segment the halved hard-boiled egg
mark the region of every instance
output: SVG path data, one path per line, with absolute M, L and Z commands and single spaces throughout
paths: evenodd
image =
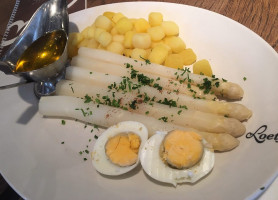
M 112 126 L 105 131 L 101 135 L 97 140 L 94 146 L 92 153 L 92 163 L 95 168 L 99 173 L 107 175 L 120 175 L 125 173 L 131 170 L 137 166 L 140 160 L 139 158 L 139 154 L 142 148 L 143 144 L 147 141 L 148 137 L 148 131 L 146 127 L 141 123 L 133 121 L 124 121 Z
M 212 169 L 214 165 L 214 154 L 213 150 L 207 142 L 198 134 L 194 132 L 183 131 L 179 130 L 175 130 L 168 133 L 166 132 L 158 132 L 150 138 L 147 141 L 144 146 L 140 155 L 141 164 L 145 172 L 150 176 L 156 180 L 161 182 L 170 183 L 175 186 L 179 183 L 189 182 L 193 183 L 200 179 L 209 173 Z

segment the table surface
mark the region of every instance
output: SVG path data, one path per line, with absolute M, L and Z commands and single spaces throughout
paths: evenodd
M 163 2 L 169 2 L 189 5 L 206 9 L 221 14 L 230 18 L 240 23 L 249 28 L 253 31 L 259 35 L 266 41 L 278 52 L 278 0 L 211 0 L 164 0 Z M 15 4 L 16 0 L 6 0 L 1 0 L 0 7 L 0 40 L 2 40 L 9 20 Z M 102 0 L 77 0 L 80 1 L 87 2 L 87 8 L 92 7 L 100 5 L 118 2 L 128 2 L 126 1 Z M 7 190 L 5 184 L 0 176 L 1 185 L 0 190 L 0 198 L 3 197 L 3 191 L 1 191 L 3 188 Z M 269 199 L 275 193 L 270 191 L 266 194 L 265 194 L 263 199 Z M 8 194 L 8 196 L 5 192 L 6 196 L 11 198 L 8 199 L 19 199 L 20 197 L 16 195 L 12 194 Z M 46 0 L 32 0 L 38 2 L 42 2 Z M 24 0 L 18 0 L 24 5 Z M 278 183 L 276 180 L 276 188 L 278 187 Z
M 228 17 L 240 23 L 249 28 L 262 37 L 266 41 L 278 52 L 278 1 L 276 0 L 214 0 L 165 0 L 161 2 L 169 2 L 189 5 L 198 7 L 210 10 L 218 13 Z M 1 0 L 0 13 L 0 41 L 2 38 L 4 33 L 11 14 L 13 8 L 15 4 L 16 0 Z M 106 4 L 118 2 L 125 2 L 127 1 L 104 0 L 87 0 L 87 5 L 87 7 L 91 7 Z M 78 0 L 81 1 L 86 1 L 86 0 Z

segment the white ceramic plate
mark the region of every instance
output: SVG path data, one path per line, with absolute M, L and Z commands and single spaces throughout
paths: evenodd
M 147 176 L 140 167 L 128 174 L 117 178 L 110 178 L 98 174 L 92 166 L 90 161 L 83 161 L 84 156 L 90 159 L 88 155 L 79 155 L 79 151 L 92 148 L 93 142 L 87 141 L 94 138 L 95 132 L 90 133 L 91 128 L 84 128 L 83 124 L 67 120 L 65 125 L 61 125 L 61 119 L 44 119 L 37 112 L 37 106 L 38 100 L 34 97 L 32 83 L 21 87 L 0 91 L 0 106 L 1 112 L 0 129 L 0 172 L 19 194 L 28 199 L 106 199 L 111 198 L 120 199 L 242 199 L 247 197 L 263 186 L 278 170 L 278 144 L 274 139 L 266 141 L 260 144 L 256 142 L 254 137 L 248 139 L 244 136 L 240 137 L 241 146 L 230 152 L 216 154 L 216 164 L 210 175 L 195 184 L 183 184 L 175 188 L 170 185 L 160 184 Z M 245 96 L 241 102 L 253 110 L 253 116 L 246 124 L 247 132 L 255 132 L 261 125 L 267 125 L 267 129 L 264 133 L 268 135 L 278 133 L 278 117 L 277 113 L 278 91 L 277 77 L 278 71 L 278 57 L 276 52 L 263 40 L 247 28 L 225 17 L 206 10 L 178 4 L 137 2 L 139 3 L 124 3 L 101 6 L 89 9 L 70 15 L 70 20 L 81 30 L 94 21 L 95 17 L 106 11 L 122 12 L 129 17 L 140 17 L 147 18 L 149 12 L 154 11 L 163 12 L 165 20 L 173 20 L 180 26 L 180 35 L 189 47 L 195 51 L 199 59 L 205 58 L 209 60 L 216 75 L 240 84 L 245 89 Z M 6 79 L 2 73 L 0 79 L 0 84 L 4 86 Z M 244 76 L 247 80 L 243 81 Z

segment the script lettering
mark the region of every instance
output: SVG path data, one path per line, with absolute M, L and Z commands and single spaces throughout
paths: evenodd
M 261 143 L 265 142 L 265 140 L 273 140 L 278 143 L 278 133 L 276 134 L 265 134 L 265 132 L 267 129 L 267 125 L 263 125 L 257 129 L 254 133 L 250 132 L 246 134 L 246 137 L 247 139 L 254 138 L 256 142 Z

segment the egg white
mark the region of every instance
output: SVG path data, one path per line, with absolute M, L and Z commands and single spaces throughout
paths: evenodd
M 131 170 L 137 166 L 140 160 L 139 158 L 140 152 L 145 142 L 147 141 L 148 137 L 148 131 L 146 127 L 141 123 L 133 121 L 125 121 L 117 124 L 109 128 L 104 132 L 101 135 L 97 140 L 94 146 L 92 153 L 92 163 L 95 168 L 99 173 L 107 175 L 120 175 L 125 173 Z M 122 167 L 116 165 L 112 163 L 106 155 L 105 150 L 105 146 L 108 139 L 118 134 L 123 133 L 129 133 L 127 132 L 132 132 L 136 134 L 140 137 L 141 141 L 141 143 L 138 154 L 138 159 L 136 163 L 130 166 Z
M 167 133 L 168 132 L 158 132 L 147 140 L 141 152 L 140 157 L 140 161 L 142 166 L 144 170 L 149 176 L 158 181 L 173 184 L 175 187 L 179 183 L 189 182 L 193 183 L 197 181 L 209 173 L 212 169 L 214 165 L 214 153 L 212 149 L 207 148 L 205 144 L 206 142 L 205 140 L 201 140 L 204 146 L 204 152 L 202 157 L 200 161 L 194 166 L 190 168 L 181 170 L 172 168 L 165 164 L 160 157 L 160 146 L 163 140 Z

